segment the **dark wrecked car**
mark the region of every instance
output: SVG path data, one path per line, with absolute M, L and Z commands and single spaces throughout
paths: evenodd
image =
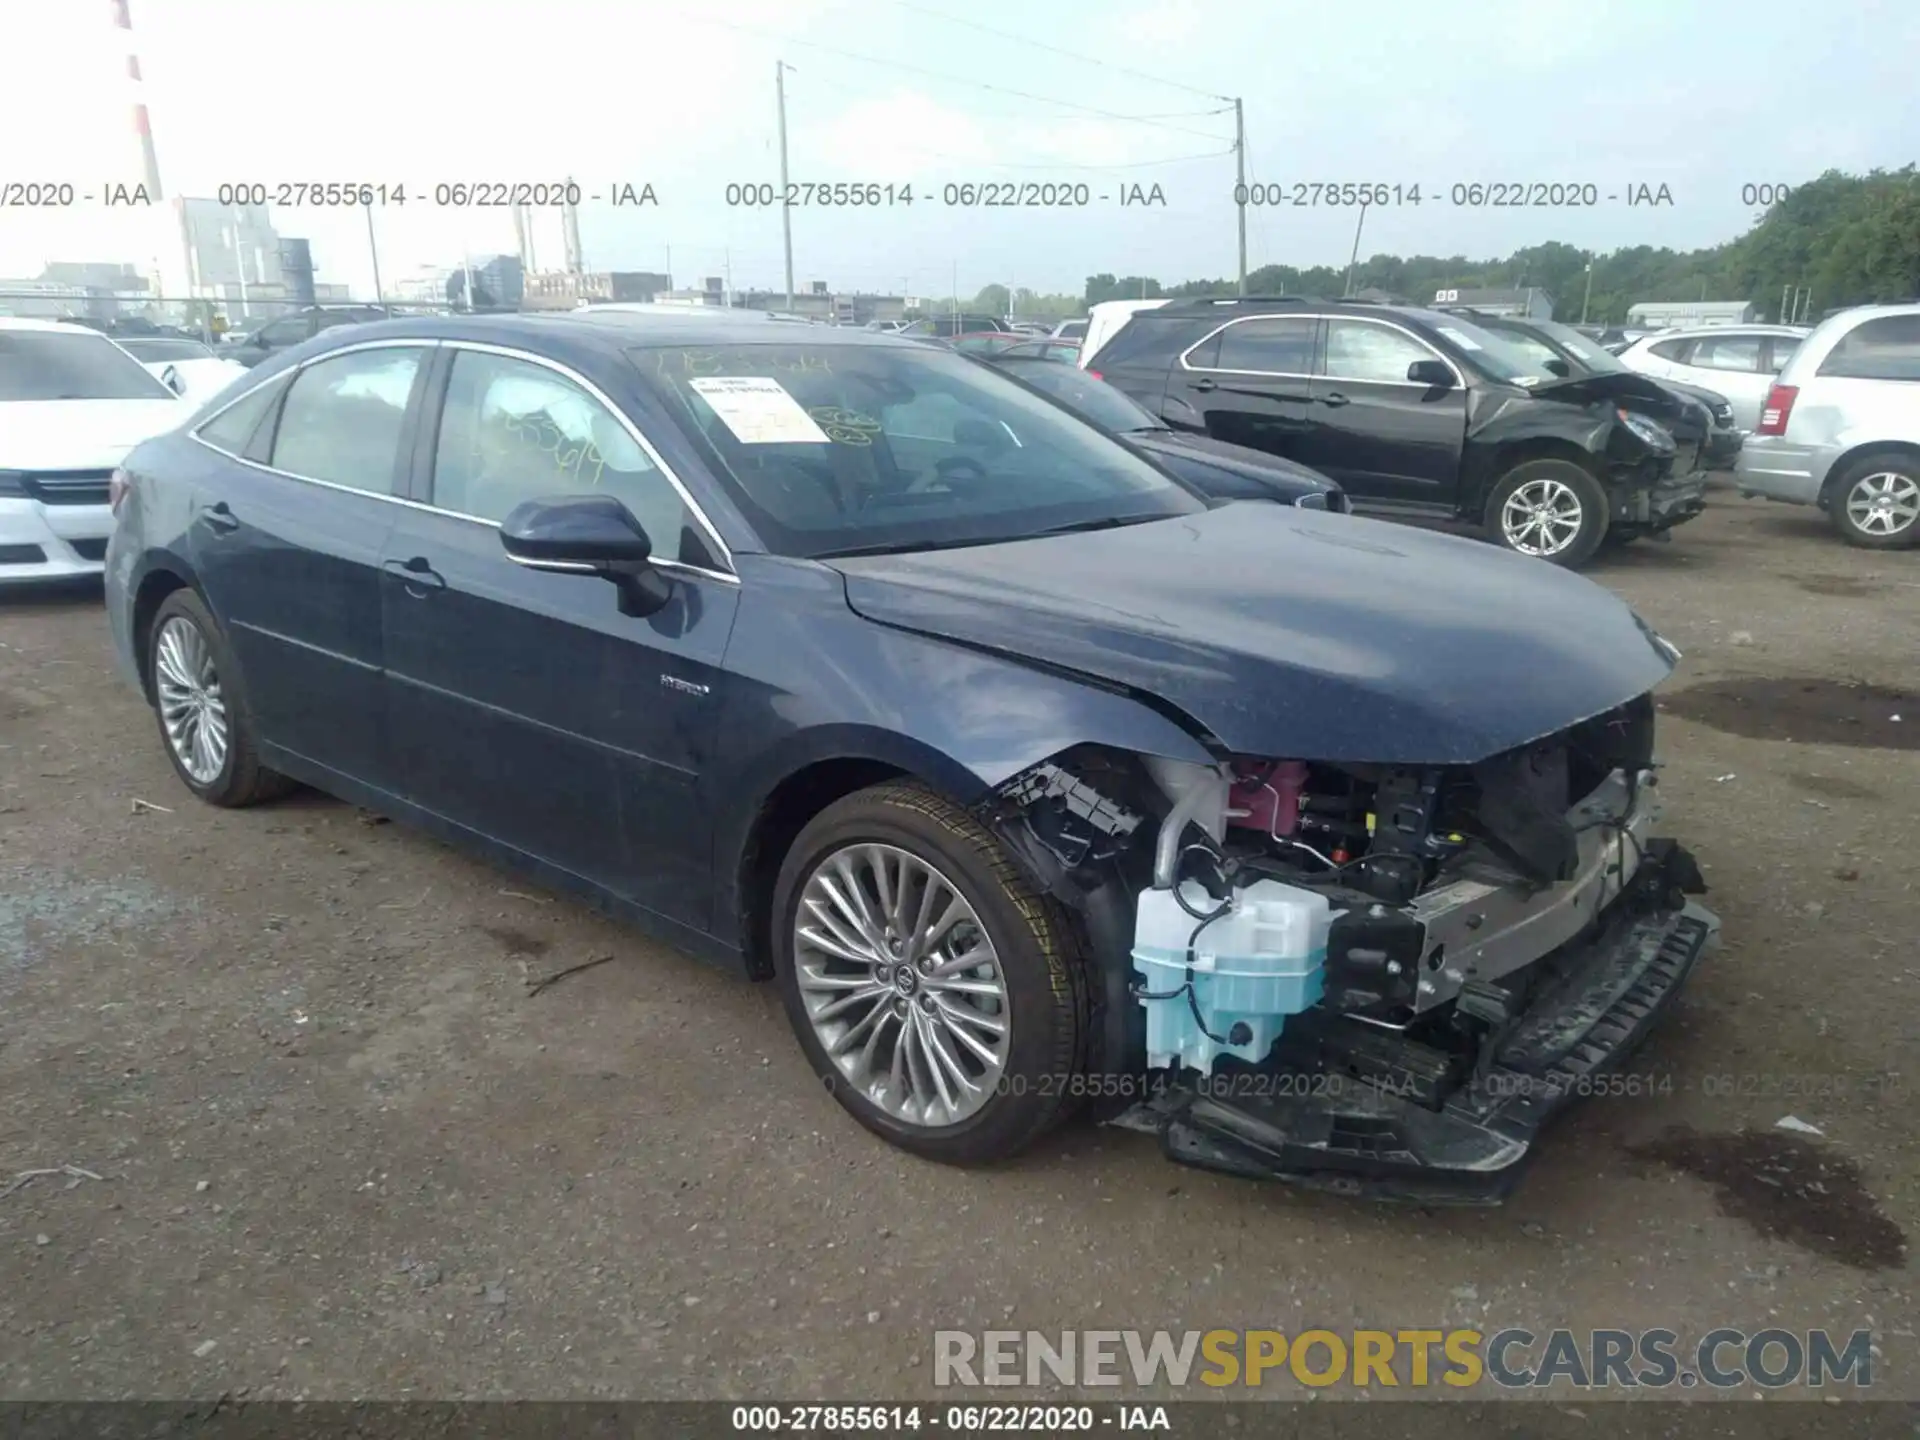
M 1086 362 L 1173 427 L 1274 454 L 1321 472 L 1343 488 L 1355 512 L 1408 521 L 1471 525 L 1508 549 L 1570 567 L 1583 565 L 1607 542 L 1663 533 L 1701 513 L 1706 499 L 1699 435 L 1679 444 L 1668 424 L 1692 424 L 1692 404 L 1639 374 L 1554 375 L 1468 318 L 1410 307 L 1281 297 L 1183 301 L 1137 312 Z
M 302 782 L 406 821 L 585 898 L 671 942 L 778 985 L 807 1059 L 861 1124 L 917 1154 L 962 1163 L 1009 1156 L 1078 1109 L 1156 1133 L 1175 1160 L 1386 1195 L 1488 1200 L 1512 1184 L 1543 1120 L 1623 1057 L 1668 1004 L 1717 929 L 1686 850 L 1655 835 L 1654 688 L 1677 655 L 1621 602 L 1573 574 L 1454 539 L 1265 502 L 1216 506 L 1042 397 L 964 357 L 877 334 L 589 312 L 567 316 L 395 320 L 322 337 L 274 359 L 190 428 L 143 444 L 114 478 L 107 606 L 118 652 L 184 785 L 212 805 L 245 806 Z
M 1346 513 L 1348 504 L 1338 486 L 1320 474 L 1270 454 L 1171 429 L 1099 374 L 1028 350 L 1005 350 L 985 358 L 987 363 L 1047 396 L 1092 425 L 1140 450 L 1206 497 L 1219 501 L 1262 500 Z

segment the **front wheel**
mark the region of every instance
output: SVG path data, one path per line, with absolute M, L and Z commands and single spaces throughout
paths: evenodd
M 965 811 L 917 784 L 888 783 L 859 792 L 827 808 L 804 829 L 783 863 L 773 906 L 775 970 L 787 1013 L 809 1063 L 834 1096 L 861 1124 L 901 1148 L 957 1165 L 992 1162 L 1016 1153 L 1077 1108 L 1089 1027 L 1087 975 L 1062 914 L 1028 884 L 995 839 Z
M 1869 549 L 1902 549 L 1920 542 L 1920 460 L 1901 455 L 1865 457 L 1847 470 L 1835 483 L 1829 508 L 1833 522 L 1846 543 Z
M 1578 464 L 1561 459 L 1540 459 L 1521 463 L 1501 477 L 1490 494 L 1484 519 L 1490 537 L 1513 551 L 1575 569 L 1593 556 L 1607 535 L 1610 517 L 1606 496 L 1593 476 Z

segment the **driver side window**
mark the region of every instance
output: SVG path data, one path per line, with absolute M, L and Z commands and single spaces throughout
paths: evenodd
M 496 524 L 524 500 L 599 493 L 616 496 L 643 526 L 659 557 L 711 566 L 677 490 L 606 406 L 561 374 L 532 362 L 476 351 L 459 351 L 453 360 L 436 447 L 431 503 L 442 509 Z

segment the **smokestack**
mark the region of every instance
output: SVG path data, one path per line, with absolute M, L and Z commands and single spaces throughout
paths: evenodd
M 129 0 L 110 0 L 115 26 L 120 31 L 125 45 L 127 74 L 133 98 L 132 116 L 141 151 L 144 181 L 150 200 L 157 201 L 162 198 L 161 184 L 140 66 L 135 49 L 129 10 Z
M 523 273 L 531 273 L 533 268 L 530 239 L 530 219 L 526 205 L 515 204 L 512 211 L 516 242 L 517 256 L 521 264 Z
M 563 231 L 565 251 L 565 262 L 569 272 L 577 275 L 585 273 L 584 258 L 579 229 L 577 206 L 569 202 L 563 209 Z M 573 183 L 569 178 L 569 186 Z

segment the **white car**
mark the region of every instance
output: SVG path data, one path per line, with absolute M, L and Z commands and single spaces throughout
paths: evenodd
M 1920 302 L 1852 308 L 1828 318 L 1805 339 L 1772 386 L 1755 433 L 1747 439 L 1735 465 L 1741 493 L 1823 508 L 1844 540 L 1867 549 L 1898 549 L 1920 544 Z
M 213 349 L 198 341 L 174 338 L 116 337 L 116 343 L 177 394 L 197 405 L 212 397 L 234 380 L 249 373 L 249 368 L 236 361 L 220 357 Z
M 1139 311 L 1161 307 L 1169 303 L 1167 299 L 1106 301 L 1094 304 L 1089 311 L 1077 364 L 1085 370 L 1096 353 Z
M 1734 423 L 1742 432 L 1751 432 L 1758 424 L 1763 403 L 1775 376 L 1809 332 L 1807 327 L 1757 324 L 1667 329 L 1641 337 L 1618 353 L 1622 364 L 1643 374 L 1710 389 L 1726 397 L 1733 411 Z
M 121 459 L 138 443 L 181 424 L 195 409 L 104 335 L 83 327 L 55 322 L 0 317 L 0 586 L 100 574 L 114 519 L 109 504 L 110 479 Z

